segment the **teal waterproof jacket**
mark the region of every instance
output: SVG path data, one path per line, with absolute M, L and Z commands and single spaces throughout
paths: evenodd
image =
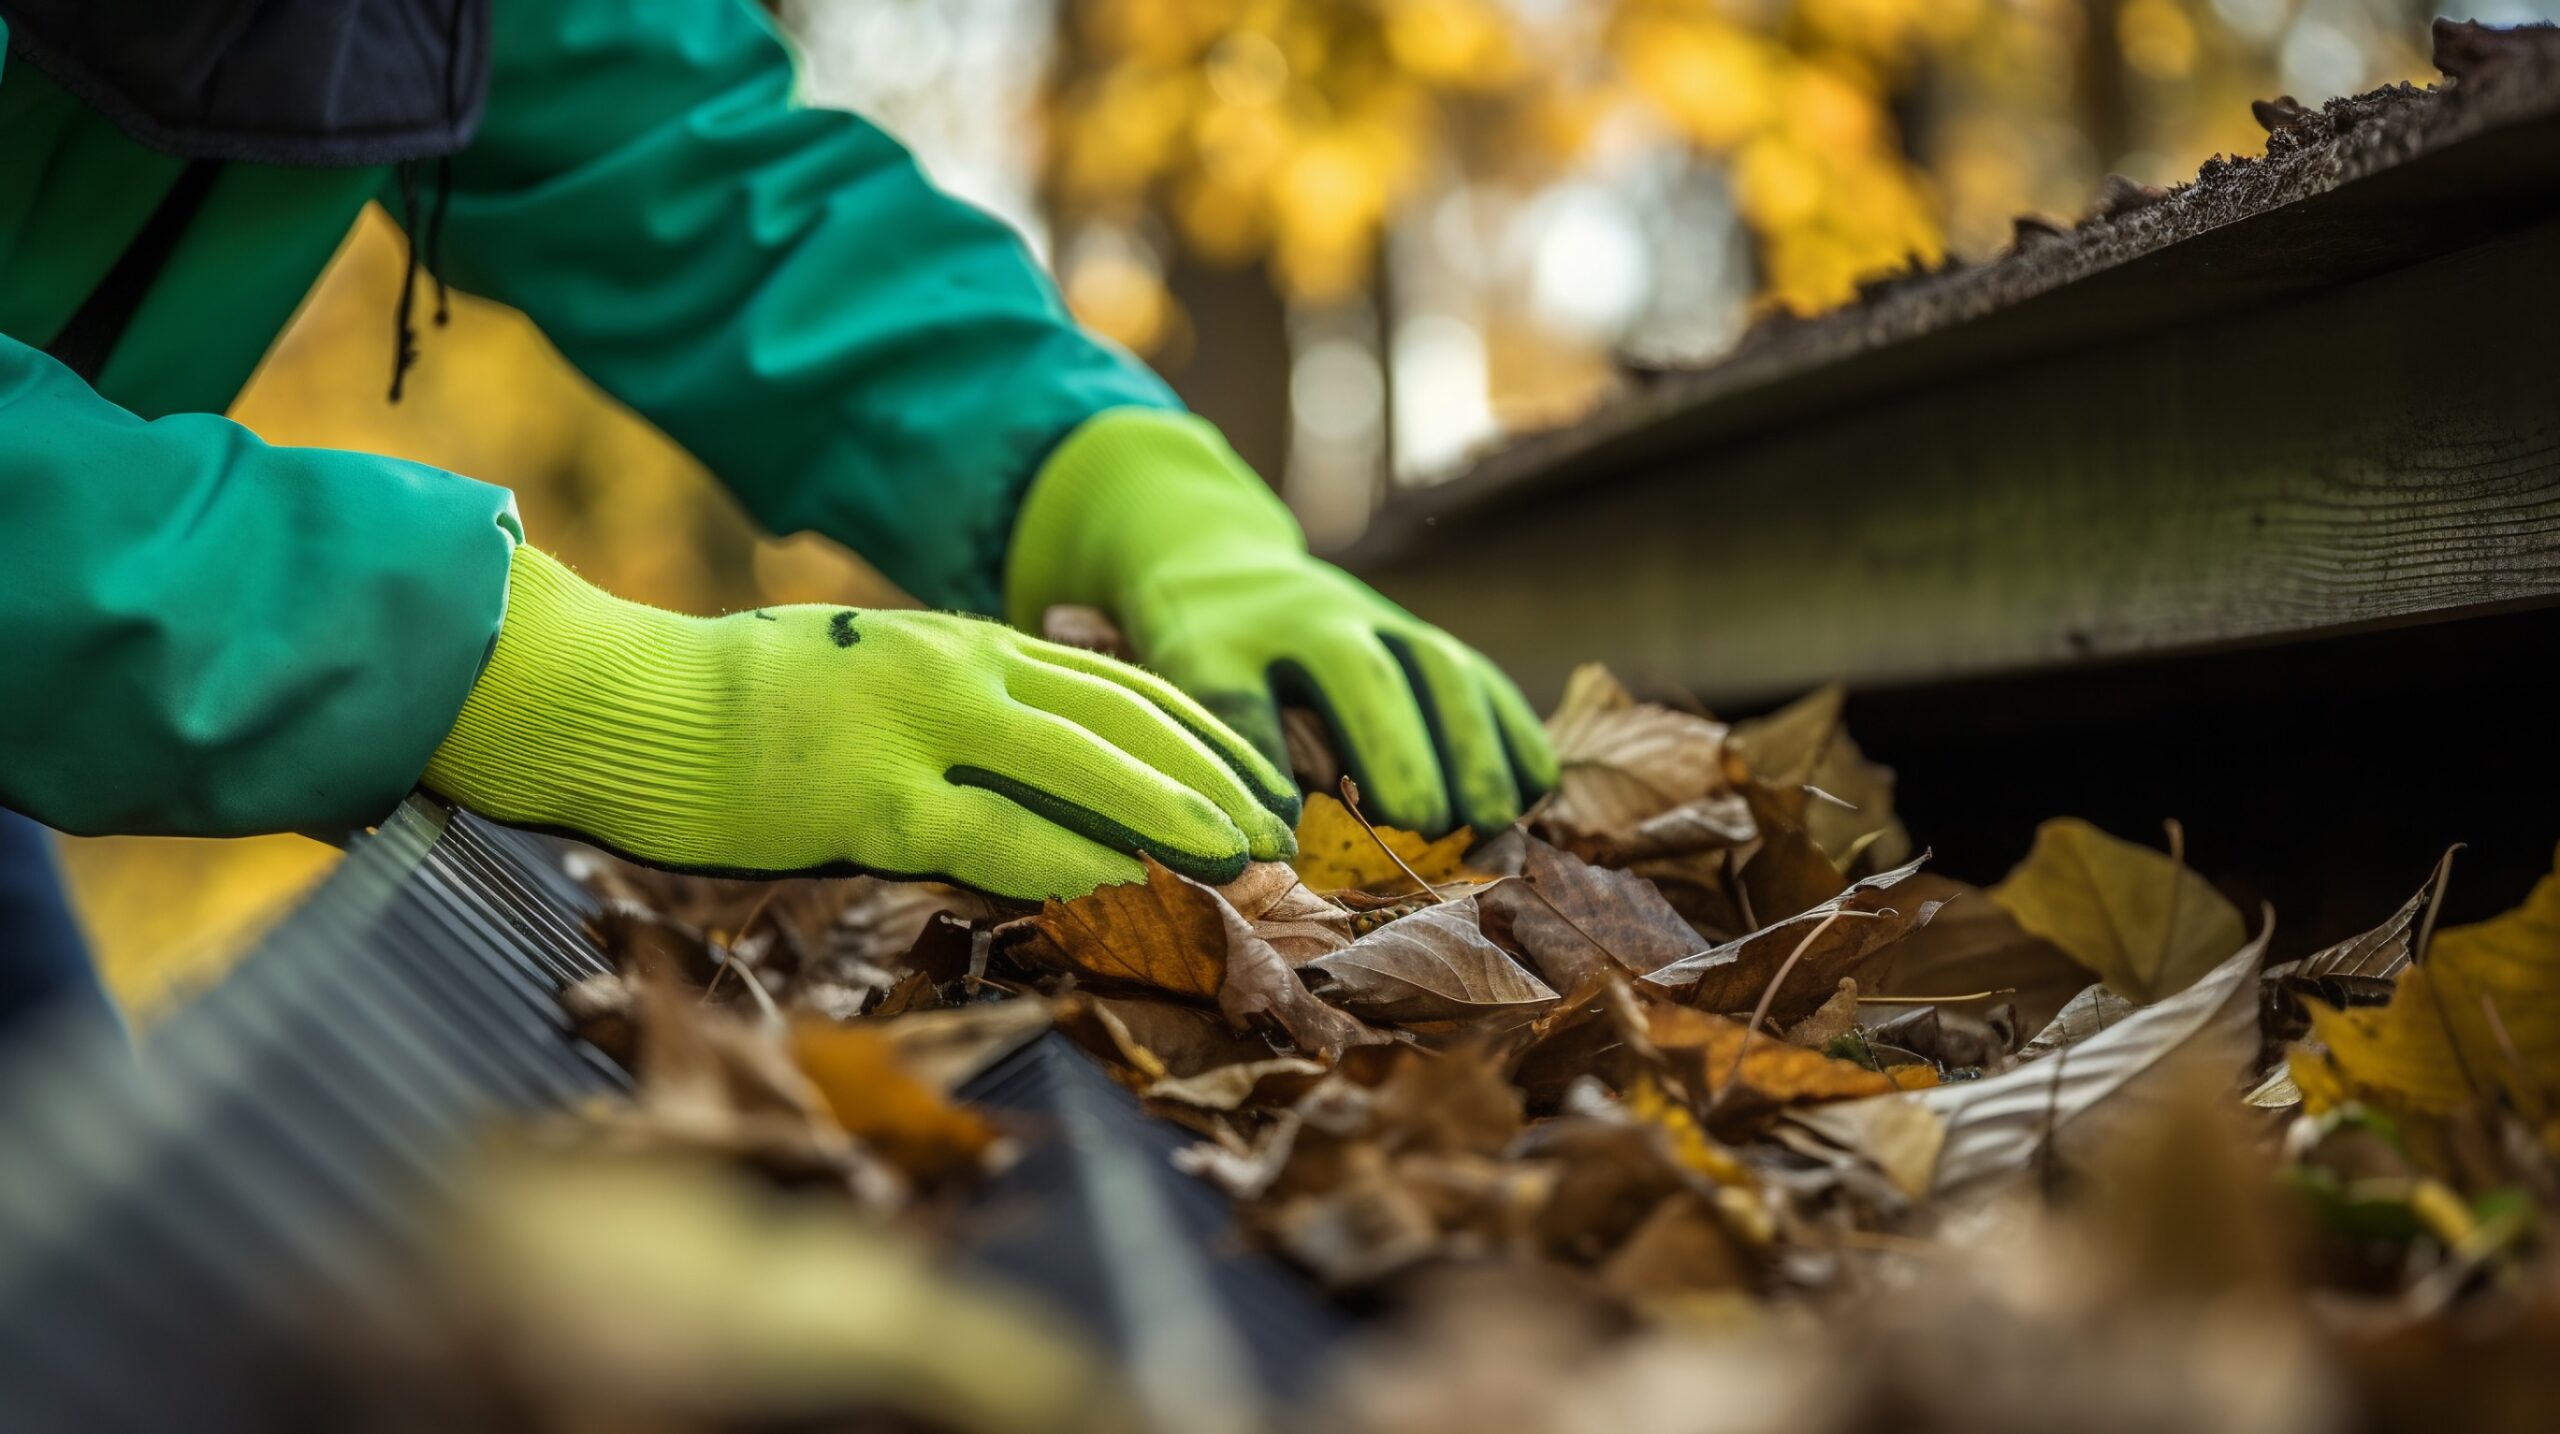
M 217 835 L 349 827 L 379 818 L 408 791 L 458 712 L 498 630 L 517 524 L 508 492 L 422 465 L 362 453 L 273 447 L 220 416 L 365 204 L 391 181 L 387 171 L 225 165 L 92 386 L 43 352 L 177 181 L 185 162 L 140 147 L 30 66 L 0 62 L 0 803 L 67 831 Z M 1071 427 L 1104 408 L 1176 404 L 1142 365 L 1078 330 L 1020 238 L 996 219 L 936 191 L 897 144 L 857 116 L 795 104 L 790 56 L 746 0 L 504 0 L 492 7 L 490 89 L 477 137 L 453 160 L 442 268 L 456 286 L 524 310 L 583 373 L 691 450 L 776 532 L 816 531 L 849 545 L 926 603 L 994 613 L 1011 518 L 1043 457 Z

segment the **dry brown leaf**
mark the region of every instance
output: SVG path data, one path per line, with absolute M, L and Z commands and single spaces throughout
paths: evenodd
M 1901 900 L 1890 889 L 1915 872 L 1925 856 L 1902 867 L 1865 879 L 1818 907 L 1645 976 L 1642 983 L 1708 1011 L 1740 1011 L 1755 1008 L 1792 955 L 1795 963 L 1769 1003 L 1769 1019 L 1783 1024 L 1804 1018 L 1827 999 L 1842 977 L 1854 975 L 1870 956 L 1930 920 L 1936 904 Z
M 1842 893 L 1850 879 L 1804 828 L 1809 797 L 1803 790 L 1771 788 L 1751 779 L 1738 757 L 1728 760 L 1728 776 L 1735 781 L 1759 831 L 1759 841 L 1740 862 L 1738 884 L 1748 915 L 1763 926 L 1811 909 Z
M 1488 888 L 1480 898 L 1489 932 L 1516 945 L 1558 991 L 1574 990 L 1608 969 L 1640 975 L 1697 953 L 1708 946 L 1649 882 L 1627 873 L 1593 865 L 1536 838 L 1526 838 L 1522 879 Z
M 1213 1111 L 1230 1111 L 1249 1106 L 1280 1105 L 1295 1099 L 1327 1071 L 1324 1065 L 1297 1057 L 1272 1057 L 1218 1068 L 1183 1077 L 1168 1076 L 1145 1087 L 1141 1093 L 1147 1098 Z
M 1091 977 L 1199 999 L 1217 1000 L 1227 977 L 1225 907 L 1213 890 L 1173 872 L 1142 853 L 1146 881 L 1107 885 L 1073 901 L 1049 900 L 1040 914 L 999 929 L 1031 934 L 1022 944 L 1032 955 Z
M 946 1095 L 1046 1031 L 1054 1021 L 1049 1002 L 1033 998 L 1012 998 L 916 1012 L 892 1018 L 873 1018 L 860 1023 L 892 1045 L 902 1068 L 929 1087 Z
M 1307 886 L 1318 893 L 1357 889 L 1402 895 L 1419 895 L 1411 879 L 1380 846 L 1381 839 L 1415 876 L 1433 885 L 1467 876 L 1462 859 L 1474 840 L 1472 832 L 1464 827 L 1434 841 L 1415 833 L 1385 826 L 1367 828 L 1338 799 L 1320 792 L 1308 795 L 1296 835 L 1298 852 L 1291 864 Z
M 2038 1031 L 2089 982 L 2089 971 L 2049 942 L 2025 930 L 2003 909 L 1975 887 L 1924 871 L 1896 886 L 1898 899 L 1938 904 L 1930 922 L 1887 948 L 1859 979 L 1869 996 L 1918 997 L 2000 992 L 1996 999 L 2012 1005 L 2020 1029 Z
M 1258 934 L 1295 967 L 1352 944 L 1354 914 L 1310 889 L 1291 865 L 1276 862 L 1250 864 L 1240 878 L 1217 889 Z
M 1222 1067 L 1269 1059 L 1274 1052 L 1260 1036 L 1235 1030 L 1214 1013 L 1167 1001 L 1086 996 L 1109 1019 L 1116 1043 L 1143 1051 L 1160 1076 L 1185 1077 Z
M 1661 1199 L 1599 1271 L 1602 1286 L 1637 1303 L 1670 1299 L 1703 1291 L 1741 1289 L 1749 1283 L 1751 1266 L 1746 1252 L 1727 1229 L 1710 1202 L 1694 1192 L 1680 1190 Z
M 1462 1019 L 1507 1010 L 1532 1010 L 1554 1002 L 1557 994 L 1484 934 L 1475 897 L 1430 906 L 1382 926 L 1346 948 L 1311 962 L 1302 970 L 1324 998 L 1366 1019 L 1403 1022 Z
M 1217 994 L 1218 1007 L 1239 1029 L 1259 1017 L 1276 1023 L 1301 1050 L 1330 1061 L 1352 1046 L 1387 1042 L 1391 1037 L 1315 997 L 1276 949 L 1253 932 L 1249 924 L 1209 888 L 1194 886 L 1212 902 L 1221 926 L 1224 975 Z
M 1784 1038 L 1793 1044 L 1819 1050 L 1841 1036 L 1848 1034 L 1857 1024 L 1859 992 L 1855 979 L 1843 977 L 1832 994 L 1812 1013 L 1786 1030 Z
M 919 1181 L 934 1183 L 977 1172 L 996 1137 L 993 1127 L 979 1113 L 952 1103 L 940 1088 L 907 1070 L 898 1046 L 881 1025 L 804 1019 L 793 1024 L 789 1038 L 790 1059 L 818 1090 L 839 1126 Z
M 981 925 L 1007 914 L 996 900 L 974 891 L 937 882 L 899 881 L 865 877 L 846 883 L 845 901 L 825 942 L 825 954 L 831 957 L 849 957 L 896 969 L 910 957 L 937 915 L 970 925 Z
M 1590 853 L 1625 852 L 1645 823 L 1692 804 L 1714 805 L 1726 796 L 1722 760 L 1726 728 L 1709 719 L 1637 701 L 1603 667 L 1588 663 L 1571 673 L 1562 701 L 1546 725 L 1561 768 L 1558 783 L 1539 811 L 1538 826 L 1566 848 Z M 1714 814 L 1700 813 L 1694 830 L 1709 833 L 1720 829 Z M 1731 808 L 1726 800 L 1719 810 L 1729 823 Z
M 1775 713 L 1734 724 L 1728 744 L 1743 757 L 1755 779 L 1769 787 L 1800 791 L 1809 788 L 1824 794 L 1806 803 L 1801 825 L 1827 858 L 1841 870 L 1888 868 L 1908 860 L 1910 840 L 1893 811 L 1895 775 L 1891 769 L 1867 760 L 1842 725 L 1843 689 L 1835 684 L 1813 692 Z
M 1187 878 L 1142 855 L 1146 882 L 1106 886 L 1073 901 L 1050 900 L 1040 914 L 998 929 L 1014 937 L 1016 951 L 1028 958 L 1106 982 L 1121 983 L 1179 997 L 1212 1002 L 1239 1029 L 1258 1018 L 1273 1021 L 1303 1050 L 1329 1059 L 1350 1045 L 1389 1039 L 1313 996 L 1285 959 L 1214 888 Z
M 630 1106 L 607 1106 L 590 1118 L 594 1132 L 610 1145 L 715 1153 L 790 1179 L 822 1178 L 840 1182 L 859 1199 L 875 1205 L 892 1199 L 895 1177 L 855 1145 L 832 1115 L 821 1092 L 793 1062 L 777 1027 L 703 1004 L 697 993 L 663 972 L 644 968 L 632 974 L 630 1010 L 635 1027 L 635 1098 Z

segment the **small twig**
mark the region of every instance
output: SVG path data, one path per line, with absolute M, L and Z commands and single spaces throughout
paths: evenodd
M 1844 912 L 1836 909 L 1803 938 L 1780 966 L 1765 987 L 1746 1027 L 1727 1077 L 1710 1095 L 1707 1112 L 1711 1116 L 1730 1091 L 1738 1084 L 1751 1041 L 1764 1021 L 1778 991 L 1798 961 L 1811 946 Z
M 1339 787 L 1347 810 L 1378 847 L 1404 875 L 1415 883 L 1433 904 L 1440 904 L 1443 899 L 1431 885 L 1425 881 L 1398 855 L 1361 811 L 1357 784 L 1347 772 L 1340 779 Z
M 2015 994 L 2018 988 L 2010 987 L 1968 993 L 1944 995 L 1903 995 L 1889 996 L 1860 994 L 1860 1004 L 1887 1005 L 1926 1005 L 1968 1002 Z
M 727 940 L 715 943 L 720 952 L 720 960 L 711 978 L 706 982 L 701 998 L 701 1004 L 708 1004 L 721 979 L 728 971 L 735 960 L 736 950 L 760 919 L 779 891 L 779 883 L 768 883 L 737 929 Z M 752 986 L 757 983 L 742 975 Z

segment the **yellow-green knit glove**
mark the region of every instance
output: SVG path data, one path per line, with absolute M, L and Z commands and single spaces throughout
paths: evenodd
M 1038 474 L 1021 510 L 1008 560 L 1006 606 L 1016 626 L 1033 627 L 1052 603 L 1085 603 L 1112 613 L 1141 660 L 1198 698 L 1285 770 L 1287 760 L 1275 701 L 1312 706 L 1326 716 L 1336 748 L 1378 820 L 1432 834 L 1463 823 L 1488 832 L 1509 823 L 1556 779 L 1556 762 L 1540 722 L 1512 683 L 1482 656 L 1306 551 L 1302 534 L 1285 507 L 1208 423 L 1189 415 L 1119 408 L 1095 416 L 1068 436 Z
M 513 556 L 507 611 L 491 658 L 422 779 L 429 788 L 500 821 L 557 829 L 659 866 L 747 875 L 854 871 L 944 878 L 1012 897 L 1072 895 L 1143 876 L 1134 851 L 1206 881 L 1232 880 L 1249 859 L 1287 856 L 1297 801 L 1281 773 L 1169 683 L 1122 663 L 1023 636 L 995 622 L 942 613 L 800 606 L 701 620 L 614 599 L 528 546 Z

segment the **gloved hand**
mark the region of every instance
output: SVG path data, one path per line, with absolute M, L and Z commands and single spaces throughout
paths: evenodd
M 1142 661 L 1195 696 L 1287 770 L 1277 702 L 1310 705 L 1325 715 L 1338 753 L 1378 822 L 1436 834 L 1462 822 L 1486 833 L 1509 823 L 1557 778 L 1556 762 L 1540 722 L 1514 686 L 1482 656 L 1306 551 L 1303 535 L 1283 504 L 1207 423 L 1193 416 L 1120 408 L 1092 417 L 1063 441 L 1036 478 L 1020 513 L 1008 561 L 1006 607 L 1016 626 L 1033 627 L 1052 603 L 1085 603 L 1112 614 Z
M 428 788 L 502 821 L 559 829 L 659 866 L 753 875 L 855 870 L 942 877 L 1015 898 L 1081 894 L 1100 884 L 1142 879 L 1136 850 L 1204 881 L 1233 880 L 1249 859 L 1288 856 L 1298 802 L 1284 775 L 1167 682 L 1108 658 L 1028 638 L 995 622 L 942 613 L 800 606 L 694 619 L 609 597 L 542 552 L 519 546 L 512 561 L 508 605 L 492 656 L 422 778 Z

